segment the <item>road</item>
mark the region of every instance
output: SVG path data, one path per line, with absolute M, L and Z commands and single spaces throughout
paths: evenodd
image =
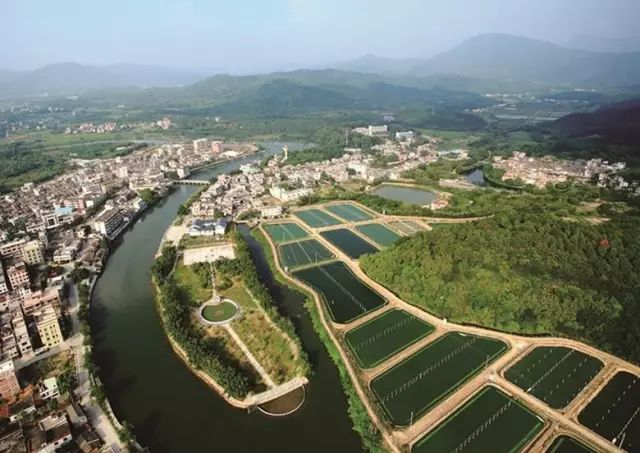
M 82 405 L 91 424 L 105 443 L 105 446 L 110 447 L 114 452 L 127 451 L 126 447 L 120 441 L 117 433 L 111 422 L 100 406 L 91 396 L 91 386 L 89 373 L 85 366 L 84 356 L 85 352 L 84 337 L 81 333 L 80 328 L 80 322 L 78 318 L 79 301 L 77 287 L 71 284 L 68 298 L 70 307 L 69 312 L 72 324 L 72 337 L 67 340 L 71 345 L 71 349 L 75 356 L 76 369 L 78 385 L 74 393 L 78 402 Z
M 260 228 L 270 243 L 277 267 L 283 276 L 295 284 L 303 287 L 313 294 L 323 325 L 340 353 L 353 383 L 371 418 L 381 430 L 384 438 L 395 452 L 412 445 L 427 431 L 435 426 L 463 404 L 481 388 L 487 385 L 494 385 L 525 404 L 544 417 L 547 422 L 547 429 L 527 447 L 528 451 L 538 451 L 550 441 L 549 431 L 569 433 L 588 442 L 600 451 L 621 451 L 605 439 L 578 423 L 577 414 L 591 400 L 616 372 L 624 370 L 640 376 L 640 368 L 619 358 L 582 343 L 568 339 L 547 337 L 541 338 L 524 337 L 481 328 L 455 324 L 439 318 L 404 301 L 365 274 L 358 263 L 322 237 L 319 232 L 334 228 L 347 227 L 358 234 L 353 226 L 372 221 L 354 222 L 317 229 L 310 228 L 292 215 L 285 221 L 294 222 L 310 233 L 310 237 L 319 241 L 350 268 L 357 277 L 387 299 L 388 304 L 346 325 L 338 325 L 325 318 L 321 299 L 314 290 L 287 274 L 280 265 L 276 246 L 261 224 Z M 417 420 L 408 428 L 398 429 L 381 420 L 368 397 L 370 393 L 365 389 L 373 379 L 448 331 L 454 331 L 494 338 L 504 341 L 510 347 L 509 351 L 495 361 L 484 370 L 467 382 L 440 404 Z M 562 346 L 575 349 L 600 359 L 606 366 L 574 399 L 564 411 L 555 410 L 505 379 L 503 375 L 504 371 L 536 346 Z M 400 308 L 429 323 L 435 327 L 435 332 L 374 368 L 363 372 L 355 369 L 336 334 L 352 329 L 392 308 Z M 383 216 L 359 205 L 363 209 L 374 214 L 379 221 L 410 219 L 428 223 L 430 219 L 398 216 Z M 455 219 L 459 221 L 470 221 L 475 219 Z

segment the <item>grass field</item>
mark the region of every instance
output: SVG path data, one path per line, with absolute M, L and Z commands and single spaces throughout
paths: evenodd
M 361 316 L 384 305 L 387 301 L 356 277 L 343 262 L 336 261 L 320 266 L 308 268 L 294 272 L 293 276 L 314 288 L 321 296 L 333 320 L 338 323 L 348 323 Z
M 374 379 L 371 383 L 371 388 L 378 404 L 390 422 L 397 426 L 406 426 L 436 405 L 505 351 L 507 347 L 503 342 L 492 339 L 452 332 L 444 335 L 399 364 Z
M 392 245 L 396 241 L 401 238 L 401 236 L 385 226 L 380 224 L 374 223 L 356 226 L 356 229 L 361 233 L 369 238 L 378 244 L 385 247 Z
M 308 236 L 307 232 L 297 224 L 290 222 L 287 223 L 269 224 L 263 226 L 271 238 L 277 243 L 301 239 Z
M 628 451 L 638 452 L 640 447 L 640 378 L 628 372 L 618 372 L 586 407 L 582 411 L 578 416 L 579 422 L 588 428 L 610 441 L 616 440 L 616 446 Z
M 334 255 L 325 247 L 314 238 L 305 240 L 279 245 L 279 252 L 281 263 L 288 268 L 292 268 L 309 264 L 320 262 L 334 258 Z
M 342 203 L 327 206 L 326 205 L 324 209 L 341 218 L 349 222 L 354 222 L 368 220 L 372 219 L 374 217 L 372 215 L 358 207 L 352 204 L 348 203 Z
M 345 336 L 346 343 L 355 356 L 361 368 L 371 368 L 430 334 L 435 329 L 431 325 L 402 310 L 396 309 L 387 312 L 348 332 Z
M 401 221 L 395 221 L 389 222 L 389 226 L 404 234 L 409 235 L 413 234 L 420 231 L 425 231 L 426 228 L 416 222 L 408 220 Z
M 173 273 L 174 278 L 179 288 L 187 295 L 190 302 L 194 305 L 199 305 L 212 297 L 212 287 L 205 288 L 197 275 L 191 266 L 186 266 L 181 263 L 176 266 L 176 267 Z
M 411 449 L 412 453 L 441 452 L 459 453 L 464 452 L 475 452 L 508 453 L 521 451 L 543 428 L 544 422 L 527 408 L 517 402 L 496 388 L 490 386 L 483 389 L 434 429 L 418 441 Z
M 345 253 L 348 256 L 353 259 L 359 259 L 362 255 L 372 253 L 378 252 L 378 249 L 348 229 L 340 228 L 333 230 L 329 230 L 321 232 L 321 236 Z
M 321 210 L 317 209 L 307 209 L 303 210 L 294 212 L 294 216 L 295 215 L 307 225 L 313 228 L 318 228 L 341 224 L 342 222 L 336 218 Z
M 548 404 L 551 408 L 560 409 L 566 407 L 575 397 L 595 376 L 603 367 L 602 362 L 595 358 L 573 349 L 562 347 L 537 347 L 505 372 L 506 378 L 529 393 Z
M 581 443 L 572 438 L 568 436 L 563 435 L 556 438 L 550 448 L 545 453 L 595 453 L 594 451 Z
M 236 314 L 238 310 L 236 306 L 232 303 L 227 301 L 223 301 L 217 305 L 209 305 L 205 306 L 202 310 L 202 315 L 205 320 L 212 322 L 220 322 L 225 321 L 231 318 Z

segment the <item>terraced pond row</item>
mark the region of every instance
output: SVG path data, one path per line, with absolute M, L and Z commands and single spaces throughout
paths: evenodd
M 587 385 L 598 373 L 604 366 L 600 360 L 574 349 L 563 347 L 537 347 L 508 369 L 504 374 L 507 379 L 555 409 L 561 409 L 567 406 Z
M 284 222 L 286 223 L 270 224 L 263 225 L 265 229 L 271 238 L 277 243 L 301 239 L 307 237 L 308 233 L 298 225 L 292 222 Z
M 323 301 L 333 321 L 344 324 L 352 321 L 365 314 L 386 304 L 386 300 L 380 295 L 356 277 L 353 273 L 343 262 L 337 261 L 323 265 L 307 268 L 293 272 L 293 276 L 315 289 Z
M 361 368 L 370 368 L 375 366 L 430 334 L 434 329 L 434 327 L 405 311 L 398 309 L 393 309 L 348 332 L 345 336 L 346 342 Z
M 281 263 L 288 268 L 292 268 L 322 262 L 335 257 L 328 249 L 315 239 L 307 239 L 307 240 L 285 243 L 278 247 Z
M 296 216 L 306 224 L 313 228 L 318 228 L 336 225 L 343 223 L 338 219 L 330 215 L 324 211 L 316 208 L 311 209 L 307 209 L 294 212 L 295 217 Z
M 470 400 L 417 442 L 411 449 L 412 453 L 451 452 L 449 453 L 474 452 L 508 453 L 520 451 L 541 431 L 544 425 L 544 421 L 527 408 L 496 388 L 489 386 L 481 390 Z
M 507 350 L 507 345 L 498 340 L 455 332 L 451 332 L 442 336 L 394 367 L 372 380 L 370 386 L 378 405 L 390 423 L 396 426 L 406 426 L 442 401 Z
M 640 451 L 640 378 L 628 372 L 618 372 L 582 411 L 578 417 L 580 423 L 623 449 L 634 452 Z
M 342 228 L 338 229 L 324 231 L 320 233 L 323 238 L 338 248 L 348 256 L 353 259 L 359 259 L 362 255 L 374 253 L 378 252 L 378 249 L 371 244 L 360 237 L 350 230 Z
M 367 212 L 353 204 L 349 203 L 341 203 L 339 204 L 329 205 L 323 208 L 335 215 L 349 222 L 356 222 L 360 221 L 369 220 L 373 218 L 373 216 Z
M 370 223 L 368 224 L 355 226 L 359 232 L 383 247 L 388 247 L 401 238 L 401 236 L 385 226 L 377 223 Z

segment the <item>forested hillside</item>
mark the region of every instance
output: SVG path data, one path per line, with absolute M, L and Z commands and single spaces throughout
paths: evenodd
M 433 313 L 456 322 L 471 323 L 513 332 L 560 335 L 583 340 L 640 364 L 640 217 L 627 214 L 596 226 L 583 222 L 569 221 L 534 206 L 529 207 L 525 204 L 476 223 L 440 226 L 435 229 L 401 241 L 385 251 L 362 259 L 361 264 L 366 273 L 395 292 L 402 298 Z

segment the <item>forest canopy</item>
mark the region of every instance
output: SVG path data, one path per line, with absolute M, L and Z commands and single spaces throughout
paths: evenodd
M 551 211 L 532 206 L 512 210 L 506 209 L 490 218 L 467 224 L 445 225 L 400 241 L 385 251 L 363 258 L 360 263 L 367 274 L 409 302 L 454 322 L 470 323 L 517 333 L 561 335 L 584 341 L 640 364 L 640 225 L 637 212 L 615 215 L 607 222 L 595 226 L 584 221 L 569 220 Z

